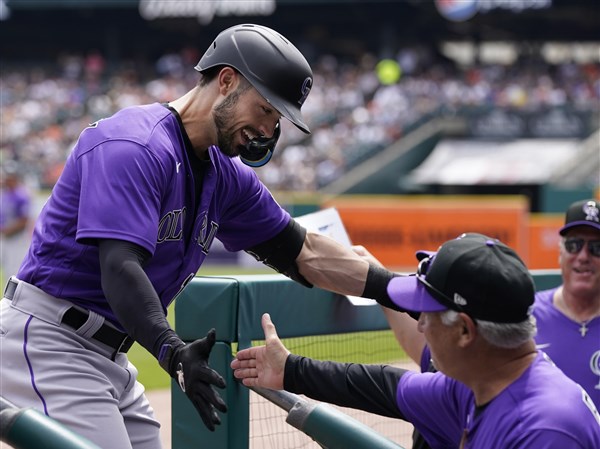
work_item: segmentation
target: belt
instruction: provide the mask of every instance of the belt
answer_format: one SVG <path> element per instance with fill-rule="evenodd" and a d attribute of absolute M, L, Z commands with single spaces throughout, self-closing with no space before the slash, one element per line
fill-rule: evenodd
<path fill-rule="evenodd" d="M 91 337 L 97 341 L 102 343 L 110 347 L 114 350 L 113 358 L 116 353 L 121 352 L 125 353 L 130 349 L 134 342 L 134 340 L 126 334 L 104 323 Z M 64 314 L 60 324 L 65 324 L 76 330 L 83 326 L 88 319 L 89 313 L 78 309 L 74 307 L 70 307 Z M 14 296 L 18 284 L 19 283 L 11 278 L 6 287 L 4 293 L 5 298 L 11 300 Z"/>

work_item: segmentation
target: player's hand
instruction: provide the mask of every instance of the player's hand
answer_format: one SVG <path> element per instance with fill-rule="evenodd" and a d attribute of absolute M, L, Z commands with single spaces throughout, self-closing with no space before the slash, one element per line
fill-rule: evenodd
<path fill-rule="evenodd" d="M 368 262 L 373 265 L 381 267 L 385 266 L 369 252 L 364 246 L 360 245 L 353 245 L 351 249 L 352 249 L 354 253 L 361 257 Z"/>
<path fill-rule="evenodd" d="M 243 384 L 250 387 L 260 387 L 283 390 L 284 380 L 284 374 L 286 361 L 290 352 L 282 343 L 277 334 L 275 326 L 272 322 L 269 313 L 264 313 L 261 321 L 265 336 L 265 345 L 241 350 L 236 354 L 236 358 L 231 363 L 231 367 L 234 371 L 234 377 L 241 379 Z"/>
<path fill-rule="evenodd" d="M 224 388 L 226 384 L 222 376 L 208 365 L 208 360 L 211 350 L 215 343 L 215 329 L 211 329 L 205 337 L 188 344 L 183 344 L 175 348 L 170 356 L 167 370 L 172 377 L 177 380 L 181 388 L 190 399 L 200 415 L 204 423 L 209 430 L 214 431 L 216 425 L 222 423 L 216 410 L 226 413 L 227 409 L 226 404 L 213 387 Z"/>

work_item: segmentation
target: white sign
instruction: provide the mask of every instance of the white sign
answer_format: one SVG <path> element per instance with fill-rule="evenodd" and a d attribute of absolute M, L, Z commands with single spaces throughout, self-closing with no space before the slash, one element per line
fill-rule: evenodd
<path fill-rule="evenodd" d="M 152 20 L 166 18 L 191 17 L 196 17 L 200 23 L 205 25 L 210 23 L 215 16 L 267 16 L 273 14 L 276 8 L 276 0 L 198 0 L 194 1 L 184 0 L 140 0 L 139 7 L 140 15 L 147 20 Z"/>

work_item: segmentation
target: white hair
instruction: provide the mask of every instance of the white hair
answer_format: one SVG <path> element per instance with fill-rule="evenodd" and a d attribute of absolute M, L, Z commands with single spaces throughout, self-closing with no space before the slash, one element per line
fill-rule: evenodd
<path fill-rule="evenodd" d="M 532 315 L 523 321 L 518 323 L 499 323 L 473 319 L 477 325 L 479 332 L 486 341 L 492 345 L 497 347 L 510 349 L 518 347 L 536 336 L 537 331 L 536 318 Z M 447 326 L 454 325 L 459 318 L 459 312 L 452 310 L 448 310 L 441 313 L 440 317 L 443 324 Z"/>

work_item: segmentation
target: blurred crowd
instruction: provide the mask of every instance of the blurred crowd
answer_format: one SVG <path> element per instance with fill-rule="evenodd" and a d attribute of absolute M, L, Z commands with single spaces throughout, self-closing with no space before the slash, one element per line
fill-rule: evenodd
<path fill-rule="evenodd" d="M 306 136 L 284 120 L 282 137 L 273 160 L 257 172 L 272 190 L 316 191 L 370 155 L 401 138 L 406 130 L 422 119 L 441 110 L 450 113 L 466 106 L 497 106 L 527 109 L 566 105 L 586 109 L 598 109 L 600 102 L 600 64 L 572 64 L 550 65 L 539 62 L 521 62 L 510 66 L 490 65 L 463 67 L 425 52 L 407 50 L 397 55 L 400 71 L 391 82 L 380 77 L 376 69 L 378 59 L 366 53 L 359 61 L 343 61 L 332 56 L 323 56 L 313 64 L 314 84 L 303 110 L 313 134 Z M 91 123 L 130 105 L 170 101 L 182 95 L 196 83 L 198 75 L 193 69 L 199 57 L 195 50 L 187 49 L 163 55 L 157 61 L 123 61 L 118 64 L 109 64 L 100 53 L 93 52 L 87 55 L 64 55 L 52 64 L 27 66 L 5 63 L 0 75 L 0 100 L 2 127 L 0 135 L 0 150 L 3 161 L 16 160 L 28 179 L 40 188 L 51 188 L 61 171 L 65 160 L 80 132 Z"/>

